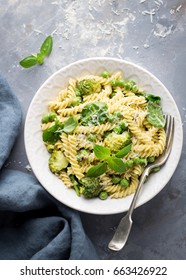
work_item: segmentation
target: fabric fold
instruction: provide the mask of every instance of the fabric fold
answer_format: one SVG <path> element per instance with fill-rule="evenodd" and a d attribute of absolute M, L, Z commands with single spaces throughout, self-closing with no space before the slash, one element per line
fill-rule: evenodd
<path fill-rule="evenodd" d="M 1 128 L 0 139 L 0 228 L 0 259 L 8 259 L 15 260 L 28 259 L 37 260 L 41 259 L 52 260 L 57 260 L 77 259 L 81 260 L 98 259 L 96 252 L 93 245 L 85 233 L 81 221 L 78 211 L 73 210 L 59 202 L 49 195 L 33 175 L 15 170 L 6 169 L 3 165 L 8 158 L 18 133 L 21 122 L 21 108 L 18 100 L 5 80 L 0 76 L 0 124 Z"/>

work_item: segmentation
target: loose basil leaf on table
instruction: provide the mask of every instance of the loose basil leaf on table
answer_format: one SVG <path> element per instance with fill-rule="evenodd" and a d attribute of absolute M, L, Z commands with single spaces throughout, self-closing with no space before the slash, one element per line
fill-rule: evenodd
<path fill-rule="evenodd" d="M 40 49 L 40 53 L 44 56 L 49 56 L 52 50 L 53 44 L 52 36 L 50 34 L 45 40 L 42 45 Z"/>
<path fill-rule="evenodd" d="M 35 55 L 31 55 L 25 58 L 19 62 L 20 65 L 25 68 L 29 68 L 37 64 L 43 64 L 45 57 L 45 56 L 49 56 L 52 50 L 53 44 L 53 40 L 51 35 L 49 35 L 44 41 L 42 45 L 41 44 L 40 52 Z"/>
<path fill-rule="evenodd" d="M 37 57 L 33 55 L 29 55 L 31 56 L 26 57 L 22 60 L 20 61 L 20 65 L 25 68 L 29 68 L 37 64 L 38 62 Z"/>

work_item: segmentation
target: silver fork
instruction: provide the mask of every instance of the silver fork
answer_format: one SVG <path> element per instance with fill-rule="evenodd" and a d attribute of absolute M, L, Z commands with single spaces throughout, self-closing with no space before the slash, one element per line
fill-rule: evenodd
<path fill-rule="evenodd" d="M 165 151 L 163 153 L 160 157 L 156 159 L 156 161 L 147 165 L 142 174 L 140 180 L 129 209 L 126 215 L 122 218 L 114 235 L 108 246 L 110 250 L 118 251 L 122 249 L 126 243 L 131 230 L 132 224 L 133 223 L 132 218 L 132 214 L 136 204 L 140 191 L 145 180 L 150 173 L 154 168 L 162 166 L 167 160 L 169 156 L 172 147 L 174 128 L 174 119 L 172 116 L 168 115 L 166 117 L 166 138 L 167 138 Z"/>

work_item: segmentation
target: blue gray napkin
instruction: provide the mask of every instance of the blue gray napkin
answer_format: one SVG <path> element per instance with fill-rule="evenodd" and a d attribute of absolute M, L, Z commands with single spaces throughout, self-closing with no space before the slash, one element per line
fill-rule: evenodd
<path fill-rule="evenodd" d="M 69 259 L 78 260 L 99 259 L 92 244 L 84 232 L 78 212 L 67 207 L 54 199 L 44 190 L 35 177 L 29 174 L 14 170 L 10 170 L 3 167 L 6 160 L 9 156 L 19 130 L 21 122 L 21 109 L 18 101 L 4 78 L 0 77 L 0 259 L 9 260 L 33 259 L 52 260 Z"/>

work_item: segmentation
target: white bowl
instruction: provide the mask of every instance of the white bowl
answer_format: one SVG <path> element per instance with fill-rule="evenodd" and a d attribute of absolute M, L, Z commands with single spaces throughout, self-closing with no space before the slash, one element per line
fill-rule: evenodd
<path fill-rule="evenodd" d="M 97 198 L 88 200 L 82 197 L 78 197 L 74 190 L 68 188 L 48 169 L 48 162 L 49 154 L 46 149 L 42 140 L 41 121 L 43 113 L 47 112 L 47 108 L 49 100 L 55 99 L 60 89 L 65 88 L 70 78 L 74 78 L 89 74 L 99 75 L 105 69 L 112 73 L 114 72 L 121 71 L 124 77 L 135 80 L 140 87 L 149 92 L 159 95 L 162 100 L 163 111 L 175 117 L 175 130 L 172 151 L 166 164 L 162 167 L 160 171 L 150 176 L 148 180 L 144 185 L 137 202 L 137 207 L 147 202 L 160 192 L 169 181 L 175 170 L 179 161 L 181 153 L 183 140 L 183 133 L 181 120 L 179 112 L 175 102 L 169 91 L 166 88 L 156 77 L 146 70 L 133 63 L 118 59 L 110 58 L 97 58 L 93 58 L 81 60 L 71 64 L 61 69 L 55 73 L 39 88 L 32 101 L 28 110 L 25 125 L 25 146 L 29 162 L 35 175 L 45 189 L 56 199 L 66 205 L 77 210 L 88 213 L 105 215 L 106 214 L 114 214 L 124 212 L 128 210 L 133 197 L 133 195 L 120 199 L 113 199 L 101 200 Z"/>

